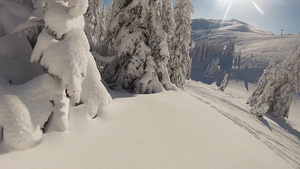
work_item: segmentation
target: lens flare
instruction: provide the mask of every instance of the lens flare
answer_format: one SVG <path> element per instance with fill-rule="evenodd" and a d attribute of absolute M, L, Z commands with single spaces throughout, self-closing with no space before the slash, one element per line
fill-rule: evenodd
<path fill-rule="evenodd" d="M 256 1 L 252 1 L 252 3 L 257 10 L 262 14 L 264 15 L 264 13 L 260 7 L 254 2 Z"/>
<path fill-rule="evenodd" d="M 225 20 L 231 7 L 233 0 L 231 0 L 228 6 L 224 16 L 221 23 L 220 27 L 222 27 Z"/>

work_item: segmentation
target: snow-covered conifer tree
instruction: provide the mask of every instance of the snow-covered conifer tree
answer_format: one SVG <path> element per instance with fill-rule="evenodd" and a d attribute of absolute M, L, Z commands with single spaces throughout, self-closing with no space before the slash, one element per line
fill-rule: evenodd
<path fill-rule="evenodd" d="M 228 73 L 226 73 L 222 82 L 220 86 L 219 87 L 220 90 L 223 91 L 224 91 L 227 86 L 228 82 Z"/>
<path fill-rule="evenodd" d="M 288 117 L 289 107 L 291 103 L 293 95 L 297 92 L 299 92 L 299 80 L 300 60 L 299 62 L 300 56 L 300 48 L 294 52 L 291 58 L 288 59 L 283 65 L 279 66 L 274 64 L 274 62 L 271 62 L 260 79 L 257 88 L 249 99 L 247 103 L 250 104 L 252 113 L 258 116 L 261 116 L 266 113 L 270 114 L 275 117 Z"/>
<path fill-rule="evenodd" d="M 105 26 L 105 32 L 103 36 L 103 39 L 100 44 L 98 48 L 98 53 L 102 56 L 106 57 L 111 58 L 115 57 L 116 53 L 114 46 L 113 48 L 114 41 L 120 29 L 119 25 L 117 21 L 118 20 L 117 18 L 121 10 L 123 1 L 121 0 L 116 0 L 112 1 L 108 1 L 110 2 L 109 4 L 103 12 L 105 12 L 104 14 Z"/>
<path fill-rule="evenodd" d="M 215 59 L 217 60 L 213 59 L 211 65 L 208 66 L 206 72 L 204 73 L 208 76 L 215 76 L 215 75 L 219 70 L 219 58 Z"/>
<path fill-rule="evenodd" d="M 170 44 L 173 43 L 172 40 L 172 39 L 174 35 L 174 31 L 176 26 L 175 24 L 174 15 L 173 4 L 172 0 L 158 0 L 158 10 L 161 21 L 161 24 L 163 29 L 167 34 L 167 39 L 170 55 L 171 53 L 171 56 L 170 60 L 172 60 L 172 51 L 175 50 L 171 48 L 175 45 Z"/>
<path fill-rule="evenodd" d="M 241 63 L 241 50 L 240 50 L 237 57 L 237 65 L 238 69 L 240 69 Z"/>
<path fill-rule="evenodd" d="M 222 42 L 211 40 L 198 40 L 200 41 L 196 42 L 195 49 L 194 47 L 192 58 L 197 60 L 201 62 L 216 56 L 218 56 L 222 54 L 224 46 Z"/>
<path fill-rule="evenodd" d="M 164 31 L 168 34 L 168 41 L 171 40 L 172 35 L 173 37 L 175 26 L 176 28 L 174 17 L 174 12 L 172 3 L 173 4 L 172 0 L 159 0 L 158 3 L 158 7 L 159 13 L 161 20 L 162 27 Z"/>
<path fill-rule="evenodd" d="M 55 1 L 48 4 L 44 19 L 45 21 L 45 28 L 39 36 L 37 45 L 35 47 L 31 57 L 31 61 L 40 61 L 41 65 L 47 69 L 48 73 L 56 76 L 61 79 L 62 87 L 70 98 L 73 104 L 77 104 L 83 102 L 88 105 L 94 99 L 101 101 L 101 96 L 104 101 L 103 104 L 98 103 L 97 107 L 101 107 L 111 99 L 109 95 L 102 93 L 107 93 L 100 80 L 100 75 L 95 65 L 89 62 L 95 62 L 90 52 L 89 53 L 90 47 L 87 38 L 83 30 L 84 26 L 84 20 L 83 15 L 87 9 L 88 5 L 87 0 L 69 0 L 68 3 L 60 1 Z M 89 99 L 81 94 L 93 90 L 94 90 L 96 96 Z M 96 115 L 99 109 L 92 109 L 93 112 L 89 112 L 92 116 Z M 96 85 L 83 85 L 86 80 L 90 83 Z M 89 76 L 94 73 L 93 78 L 85 78 Z M 95 69 L 91 69 L 90 66 L 95 66 Z"/>
<path fill-rule="evenodd" d="M 267 110 L 265 110 L 267 106 L 267 97 L 263 95 L 265 95 L 267 94 L 267 90 L 266 90 L 269 85 L 268 83 L 274 83 L 274 78 L 278 68 L 276 66 L 274 61 L 272 60 L 267 68 L 265 69 L 263 74 L 259 80 L 256 90 L 253 92 L 252 96 L 248 99 L 247 104 L 248 104 L 253 107 L 252 110 L 253 113 L 259 116 L 263 115 Z M 254 111 L 255 109 L 255 113 Z"/>
<path fill-rule="evenodd" d="M 106 33 L 107 34 L 106 30 L 108 30 L 109 24 L 112 20 L 112 14 L 113 4 L 113 0 L 108 0 L 108 4 L 106 6 L 102 6 L 101 13 L 101 21 L 103 26 L 104 26 L 103 30 L 105 30 L 103 34 L 103 39 L 107 38 L 106 37 Z"/>
<path fill-rule="evenodd" d="M 227 45 L 226 44 L 226 49 L 224 51 L 224 55 L 227 56 L 233 56 L 235 51 L 235 41 L 233 38 L 232 41 L 231 39 Z"/>
<path fill-rule="evenodd" d="M 148 93 L 159 92 L 165 89 L 169 90 L 174 88 L 174 86 L 170 81 L 166 65 L 169 58 L 169 54 L 167 42 L 167 35 L 165 31 L 163 31 L 157 9 L 157 1 L 147 0 L 148 1 L 137 0 L 119 1 L 115 0 L 113 6 L 113 19 L 110 23 L 108 34 L 109 39 L 111 42 L 113 54 L 115 54 L 115 58 L 112 63 L 105 67 L 103 76 L 112 89 L 122 89 L 134 91 L 138 93 Z"/>
<path fill-rule="evenodd" d="M 257 88 L 256 89 L 253 93 L 251 97 L 248 99 L 247 103 L 251 106 L 256 103 L 259 97 L 263 92 L 263 91 L 265 88 L 269 77 L 269 79 L 274 76 L 275 72 L 276 65 L 274 60 L 271 60 L 268 66 L 264 71 L 263 75 L 260 78 L 258 82 Z"/>
<path fill-rule="evenodd" d="M 95 51 L 97 46 L 99 45 L 101 36 L 103 32 L 101 22 L 100 11 L 102 4 L 102 0 L 88 0 L 89 6 L 86 13 L 85 14 L 86 27 L 85 30 L 92 50 Z"/>
<path fill-rule="evenodd" d="M 189 47 L 191 31 L 191 15 L 193 12 L 193 6 L 191 1 L 189 0 L 177 0 L 174 7 L 174 17 L 176 25 L 174 32 L 174 35 L 172 39 L 172 43 L 170 43 L 171 47 L 170 46 L 171 52 L 171 59 L 170 59 L 168 64 L 170 77 L 171 81 L 179 87 L 182 87 L 185 81 L 185 79 L 189 79 L 189 75 L 191 63 L 191 60 L 189 56 Z"/>
<path fill-rule="evenodd" d="M 27 79 L 26 83 L 18 85 L 12 85 L 1 77 L 0 80 L 0 122 L 1 130 L 0 135 L 4 134 L 3 142 L 11 148 L 20 149 L 28 148 L 37 144 L 41 139 L 42 131 L 66 131 L 69 126 L 69 103 L 71 98 L 72 103 L 81 103 L 78 107 L 82 107 L 91 117 L 95 117 L 102 108 L 111 101 L 111 98 L 101 82 L 101 78 L 97 68 L 93 57 L 89 51 L 89 46 L 87 38 L 83 30 L 84 26 L 84 21 L 83 17 L 88 5 L 87 0 L 70 0 L 66 1 L 49 1 L 45 10 L 45 15 L 37 16 L 44 20 L 45 25 L 43 31 L 39 34 L 37 43 L 33 51 L 27 41 L 23 34 L 16 36 L 11 35 L 6 38 L 11 43 L 15 41 L 16 47 L 23 52 L 20 53 L 16 52 L 6 55 L 8 63 L 12 63 L 16 66 L 23 67 L 22 61 L 30 58 L 26 57 L 22 60 L 22 55 L 31 55 L 31 61 L 39 61 L 42 66 L 46 69 L 46 73 L 40 71 L 34 78 Z M 6 1 L 14 9 L 25 10 L 21 6 L 14 2 Z M 29 71 L 27 63 L 23 71 Z M 23 46 L 18 46 L 18 38 Z M 17 15 L 21 15 L 23 11 L 19 13 L 15 11 Z M 1 12 L 8 12 L 11 8 Z M 24 25 L 19 28 L 28 28 Z M 16 26 L 14 23 L 9 26 Z M 68 100 L 67 96 L 71 97 Z M 4 130 L 2 134 L 2 127 Z"/>

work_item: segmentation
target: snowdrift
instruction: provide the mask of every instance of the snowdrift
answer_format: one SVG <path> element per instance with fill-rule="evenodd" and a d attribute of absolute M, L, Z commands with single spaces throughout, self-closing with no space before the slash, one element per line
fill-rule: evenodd
<path fill-rule="evenodd" d="M 69 133 L 60 133 L 52 132 L 45 134 L 41 144 L 33 149 L 21 152 L 12 152 L 7 155 L 1 144 L 0 149 L 0 162 L 2 168 L 42 168 L 46 169 L 59 168 L 87 168 L 91 169 L 102 168 L 108 169 L 113 168 L 133 169 L 162 168 L 178 169 L 187 168 L 191 169 L 208 168 L 220 169 L 227 168 L 238 168 L 249 169 L 258 168 L 287 169 L 292 168 L 289 164 L 247 131 L 232 122 L 205 103 L 183 92 L 166 92 L 158 94 L 148 95 L 134 95 L 123 93 L 111 92 L 114 99 L 114 103 L 106 108 L 104 112 L 97 118 L 93 120 L 86 116 L 86 112 L 80 112 L 75 107 L 70 115 L 71 123 Z M 14 159 L 18 159 L 17 164 Z"/>

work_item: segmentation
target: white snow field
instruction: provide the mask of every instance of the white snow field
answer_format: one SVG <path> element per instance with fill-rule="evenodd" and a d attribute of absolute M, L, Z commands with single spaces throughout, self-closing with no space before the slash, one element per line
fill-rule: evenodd
<path fill-rule="evenodd" d="M 192 96 L 202 101 L 218 112 L 226 117 L 234 123 L 242 128 L 255 137 L 267 146 L 291 165 L 296 168 L 300 168 L 300 127 L 299 108 L 300 102 L 299 98 L 294 98 L 293 102 L 291 106 L 290 115 L 289 119 L 278 119 L 268 116 L 264 116 L 263 118 L 259 118 L 250 113 L 250 106 L 245 104 L 249 97 L 257 86 L 250 84 L 248 92 L 246 89 L 243 82 L 230 81 L 228 86 L 225 90 L 225 92 L 221 92 L 216 85 L 207 85 L 200 82 L 189 81 L 186 87 L 186 91 Z"/>
<path fill-rule="evenodd" d="M 136 95 L 111 91 L 114 102 L 108 106 L 104 110 L 96 119 L 92 120 L 86 112 L 81 112 L 74 108 L 70 114 L 70 127 L 68 132 L 50 132 L 43 135 L 43 139 L 37 147 L 24 151 L 9 151 L 0 143 L 0 169 L 51 169 L 56 168 L 71 169 L 81 169 L 85 168 L 92 169 L 154 169 L 199 169 L 203 168 L 214 169 L 236 168 L 245 169 L 263 168 L 268 169 L 285 169 L 300 168 L 299 132 L 294 129 L 294 133 L 281 127 L 271 119 L 266 117 L 260 120 L 248 112 L 249 108 L 245 104 L 248 93 L 240 87 L 236 87 L 232 84 L 223 92 L 219 91 L 215 85 L 208 86 L 199 82 L 189 81 L 184 91 L 172 91 L 149 95 Z"/>

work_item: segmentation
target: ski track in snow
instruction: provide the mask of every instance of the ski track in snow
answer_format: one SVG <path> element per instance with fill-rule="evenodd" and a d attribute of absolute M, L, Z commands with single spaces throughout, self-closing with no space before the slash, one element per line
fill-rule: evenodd
<path fill-rule="evenodd" d="M 213 85 L 209 86 L 200 82 L 190 81 L 186 84 L 185 91 L 189 94 L 199 100 L 209 105 L 217 111 L 229 119 L 236 124 L 243 128 L 255 137 L 261 141 L 272 150 L 296 169 L 300 169 L 300 147 L 299 132 L 295 135 L 290 133 L 281 127 L 276 123 L 267 117 L 262 118 L 258 118 L 250 113 L 250 107 L 246 104 L 247 98 L 240 96 L 232 95 L 226 91 L 222 92 Z M 223 110 L 220 109 L 221 106 Z"/>

